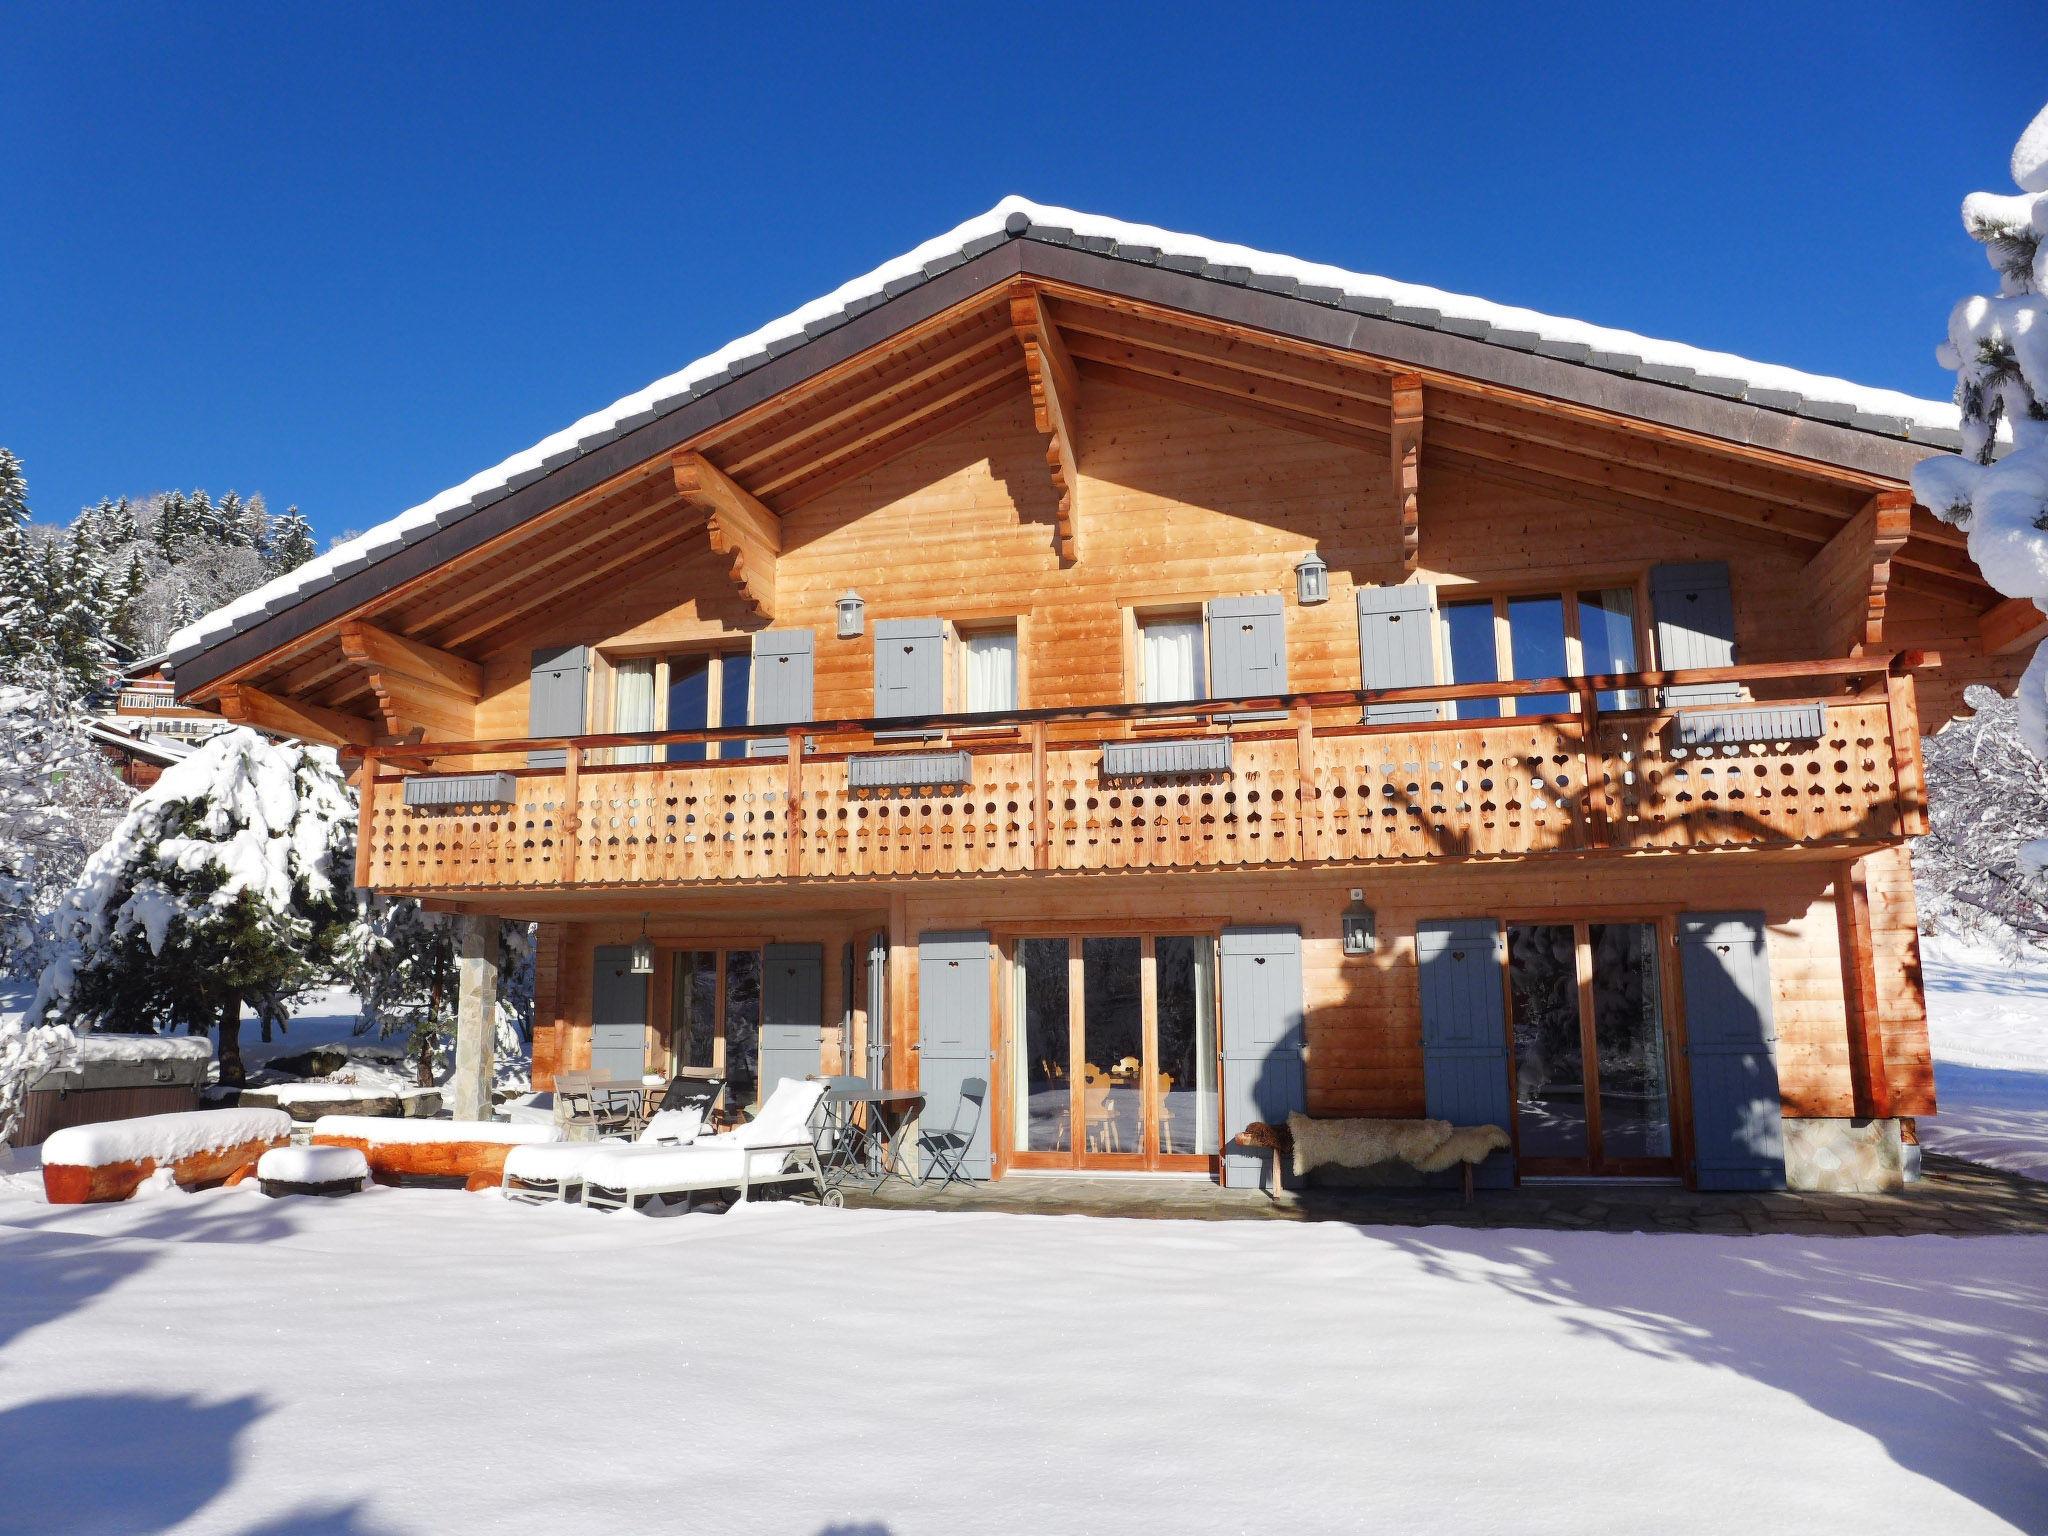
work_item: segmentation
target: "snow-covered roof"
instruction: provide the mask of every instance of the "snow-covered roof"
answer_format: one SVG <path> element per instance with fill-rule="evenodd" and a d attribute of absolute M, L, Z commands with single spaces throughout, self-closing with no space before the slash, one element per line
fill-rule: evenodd
<path fill-rule="evenodd" d="M 1241 246 L 1012 198 L 598 411 L 195 621 L 170 637 L 169 655 L 173 665 L 473 512 L 1008 240 L 1026 237 L 1307 301 L 1869 432 L 1950 449 L 1960 443 L 1956 405 L 1579 321 Z"/>

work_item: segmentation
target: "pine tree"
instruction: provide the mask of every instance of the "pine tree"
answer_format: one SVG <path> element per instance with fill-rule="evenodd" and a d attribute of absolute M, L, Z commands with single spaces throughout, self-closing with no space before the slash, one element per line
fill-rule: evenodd
<path fill-rule="evenodd" d="M 1956 372 L 1964 451 L 1921 461 L 1912 474 L 1915 496 L 1941 518 L 1967 530 L 1970 554 L 1989 583 L 2002 594 L 2048 606 L 2048 107 L 2024 131 L 2010 159 L 2018 194 L 1974 193 L 1963 202 L 1963 223 L 2000 277 L 1998 294 L 1972 296 L 1955 305 L 1937 359 Z M 2038 758 L 2048 759 L 2048 644 L 2036 650 L 2018 688 L 2018 740 Z M 2022 862 L 2032 875 L 2048 869 L 2048 840 L 2037 840 L 2024 851 Z M 2001 428 L 2011 437 L 2008 451 L 1998 453 Z"/>
<path fill-rule="evenodd" d="M 357 812 L 330 751 L 273 741 L 244 728 L 213 737 L 140 796 L 61 903 L 54 928 L 62 949 L 42 972 L 31 1016 L 106 1028 L 218 1027 L 221 1082 L 240 1084 L 239 1012 L 245 1003 L 271 1018 L 285 1000 L 356 966 L 367 943 L 351 881 Z"/>
<path fill-rule="evenodd" d="M 316 546 L 311 526 L 296 506 L 290 506 L 282 517 L 276 521 L 270 541 L 269 564 L 271 570 L 279 574 L 298 568 L 316 555 Z"/>
<path fill-rule="evenodd" d="M 0 528 L 22 529 L 29 521 L 27 485 L 20 461 L 9 449 L 0 446 Z"/>
<path fill-rule="evenodd" d="M 47 922 L 60 897 L 78 878 L 89 852 L 101 842 L 130 799 L 111 764 L 84 733 L 85 718 L 67 696 L 60 677 L 52 673 L 31 686 L 0 685 L 0 975 L 32 974 L 43 965 Z"/>
<path fill-rule="evenodd" d="M 1965 691 L 1972 718 L 1952 722 L 1922 741 L 1931 818 L 1929 832 L 1912 847 L 1923 929 L 1989 943 L 2014 958 L 2027 945 L 2048 945 L 2048 904 L 2038 882 L 2029 879 L 2020 861 L 2023 848 L 2048 834 L 2048 767 L 2019 741 L 2019 705 L 1981 684 Z"/>

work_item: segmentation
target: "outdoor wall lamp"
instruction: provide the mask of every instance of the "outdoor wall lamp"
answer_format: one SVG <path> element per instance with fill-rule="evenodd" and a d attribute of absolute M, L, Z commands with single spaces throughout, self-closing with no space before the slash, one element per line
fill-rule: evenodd
<path fill-rule="evenodd" d="M 863 635 L 865 602 L 856 591 L 849 589 L 837 599 L 837 637 L 843 639 L 855 639 Z"/>
<path fill-rule="evenodd" d="M 1329 596 L 1327 566 L 1315 551 L 1309 551 L 1295 565 L 1299 603 L 1304 606 L 1319 604 L 1327 601 Z"/>
<path fill-rule="evenodd" d="M 632 946 L 630 972 L 635 975 L 651 975 L 654 968 L 653 946 L 647 932 L 647 916 L 643 914 L 642 932 Z"/>
<path fill-rule="evenodd" d="M 1368 955 L 1377 951 L 1376 917 L 1373 911 L 1363 905 L 1363 890 L 1354 888 L 1351 892 L 1351 906 L 1342 915 L 1342 952 L 1346 955 Z"/>

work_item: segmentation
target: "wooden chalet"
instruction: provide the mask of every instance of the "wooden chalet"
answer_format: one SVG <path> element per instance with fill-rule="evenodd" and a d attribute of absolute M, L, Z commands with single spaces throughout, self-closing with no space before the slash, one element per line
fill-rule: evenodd
<path fill-rule="evenodd" d="M 1953 408 L 1015 199 L 204 620 L 172 644 L 180 696 L 236 720 L 340 744 L 362 785 L 359 883 L 464 913 L 466 1113 L 482 1105 L 490 1031 L 477 1026 L 497 920 L 539 922 L 537 1085 L 559 1071 L 723 1073 L 746 1099 L 780 1076 L 845 1072 L 924 1091 L 927 1117 L 950 1123 L 966 1080 L 991 1084 L 973 1166 L 994 1178 L 1037 1168 L 1259 1176 L 1234 1135 L 1288 1113 L 1500 1122 L 1516 1144 L 1482 1176 L 1663 1175 L 1717 1188 L 1895 1183 L 1933 1098 L 1908 843 L 1927 826 L 1919 740 L 1976 680 L 2011 686 L 2045 620 L 1982 583 L 1957 533 L 1911 503 L 1907 471 L 1955 442 Z"/>

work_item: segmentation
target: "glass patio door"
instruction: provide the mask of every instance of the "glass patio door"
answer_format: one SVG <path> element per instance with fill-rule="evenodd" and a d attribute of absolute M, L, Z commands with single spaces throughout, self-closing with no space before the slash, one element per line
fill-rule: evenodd
<path fill-rule="evenodd" d="M 1217 1088 L 1213 939 L 1207 936 L 1019 937 L 1011 950 L 1008 1161 L 1009 1166 L 1130 1171 L 1205 1169 L 1216 1152 Z"/>
<path fill-rule="evenodd" d="M 1654 923 L 1509 923 L 1508 936 L 1509 1005 L 1518 1155 L 1523 1172 L 1533 1174 L 1675 1175 L 1676 1170 L 1658 929 Z"/>

